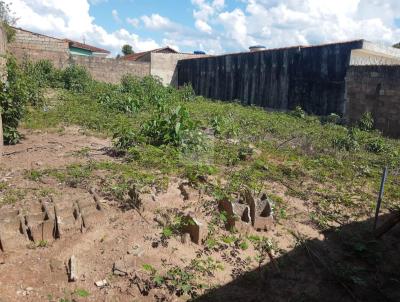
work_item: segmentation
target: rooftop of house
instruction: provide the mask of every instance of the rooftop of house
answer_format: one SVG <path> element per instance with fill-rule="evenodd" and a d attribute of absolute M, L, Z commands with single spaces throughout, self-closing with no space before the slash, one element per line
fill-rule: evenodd
<path fill-rule="evenodd" d="M 69 43 L 69 47 L 71 47 L 83 49 L 96 53 L 99 53 L 110 54 L 110 51 L 100 48 L 90 45 L 83 43 L 82 43 L 68 39 L 64 39 L 64 41 Z"/>
<path fill-rule="evenodd" d="M 135 61 L 146 55 L 150 53 L 161 53 L 165 52 L 170 53 L 178 53 L 178 51 L 168 46 L 165 47 L 142 52 L 130 54 L 125 56 L 123 56 L 120 58 L 124 60 Z"/>

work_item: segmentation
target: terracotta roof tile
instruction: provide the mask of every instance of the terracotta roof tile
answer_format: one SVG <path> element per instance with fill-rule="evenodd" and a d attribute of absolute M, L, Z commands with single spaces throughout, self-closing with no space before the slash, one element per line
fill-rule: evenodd
<path fill-rule="evenodd" d="M 64 39 L 64 41 L 68 42 L 71 48 L 72 47 L 88 50 L 93 52 L 100 53 L 110 54 L 110 51 L 93 46 L 75 41 L 68 39 Z"/>

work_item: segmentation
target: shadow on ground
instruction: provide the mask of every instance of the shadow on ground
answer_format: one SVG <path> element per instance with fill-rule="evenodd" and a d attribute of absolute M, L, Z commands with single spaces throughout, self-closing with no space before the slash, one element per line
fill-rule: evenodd
<path fill-rule="evenodd" d="M 366 221 L 347 225 L 329 230 L 323 233 L 325 237 L 324 241 L 306 239 L 297 237 L 298 244 L 293 250 L 277 259 L 279 270 L 270 264 L 251 272 L 246 273 L 237 279 L 226 285 L 212 290 L 193 301 L 222 301 L 226 302 L 237 301 L 348 301 L 400 301 L 400 224 L 378 240 L 374 238 L 371 231 L 373 223 L 372 219 Z M 379 221 L 384 221 L 388 216 L 382 216 Z"/>

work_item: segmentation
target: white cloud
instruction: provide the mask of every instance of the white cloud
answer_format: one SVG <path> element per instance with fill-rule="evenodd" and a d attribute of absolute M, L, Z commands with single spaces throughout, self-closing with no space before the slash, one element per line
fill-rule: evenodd
<path fill-rule="evenodd" d="M 195 21 L 195 27 L 199 30 L 203 32 L 208 33 L 210 34 L 212 31 L 212 29 L 210 25 L 204 21 L 199 19 Z"/>
<path fill-rule="evenodd" d="M 243 11 L 239 9 L 236 9 L 231 12 L 225 12 L 220 14 L 219 17 L 220 22 L 222 23 L 225 29 L 226 35 L 228 38 L 232 39 L 236 42 L 243 48 L 247 48 L 249 45 L 254 43 L 254 39 L 248 34 L 247 29 L 247 20 L 245 15 Z"/>
<path fill-rule="evenodd" d="M 394 26 L 394 19 L 400 16 L 400 1 L 396 0 L 324 0 L 246 0 L 246 9 L 244 13 L 245 22 L 238 15 L 234 16 L 233 11 L 227 16 L 225 11 L 219 15 L 225 25 L 233 22 L 242 32 L 234 34 L 229 32 L 229 28 L 225 27 L 227 34 L 237 41 L 244 41 L 260 43 L 270 47 L 279 47 L 300 44 L 312 44 L 364 38 L 369 40 L 390 43 L 400 40 L 400 30 Z M 244 31 L 239 24 L 244 24 L 248 31 Z M 244 43 L 240 44 L 244 47 Z"/>
<path fill-rule="evenodd" d="M 198 8 L 193 11 L 193 16 L 195 20 L 195 27 L 199 30 L 206 33 L 212 33 L 212 28 L 209 22 L 210 18 L 216 15 L 220 11 L 224 8 L 225 4 L 224 0 L 214 0 L 211 2 L 204 0 L 192 0 L 192 4 Z"/>
<path fill-rule="evenodd" d="M 108 2 L 108 0 L 89 0 L 89 3 L 93 5 L 95 5 Z"/>
<path fill-rule="evenodd" d="M 138 28 L 140 23 L 140 20 L 137 18 L 126 18 L 126 22 L 133 26 L 133 27 Z"/>
<path fill-rule="evenodd" d="M 98 4 L 108 0 L 6 0 L 19 18 L 17 25 L 30 30 L 59 37 L 80 40 L 85 36 L 86 42 L 117 52 L 123 44 L 131 44 L 137 52 L 168 44 L 184 50 L 204 50 L 209 53 L 219 53 L 227 51 L 237 51 L 246 49 L 253 44 L 263 44 L 269 48 L 297 45 L 313 44 L 363 38 L 390 44 L 400 41 L 400 29 L 396 27 L 395 20 L 400 18 L 400 0 L 238 0 L 231 3 L 241 3 L 241 8 L 228 8 L 224 0 L 191 0 L 193 7 L 193 25 L 188 27 L 157 13 L 146 15 L 139 18 L 127 18 L 125 23 L 132 31 L 140 26 L 153 31 L 159 31 L 162 35 L 160 46 L 155 40 L 143 38 L 123 28 L 119 30 L 111 32 L 98 25 L 89 12 L 90 5 Z M 117 10 L 112 16 L 120 18 Z"/>
<path fill-rule="evenodd" d="M 123 23 L 122 22 L 120 18 L 117 10 L 115 9 L 112 10 L 112 15 L 115 22 L 119 23 Z"/>
<path fill-rule="evenodd" d="M 153 14 L 149 16 L 145 15 L 140 18 L 143 22 L 145 27 L 152 30 L 175 30 L 179 28 L 180 26 L 169 19 L 158 14 Z"/>
<path fill-rule="evenodd" d="M 68 38 L 80 41 L 84 35 L 87 43 L 107 49 L 115 53 L 119 52 L 124 43 L 132 45 L 135 51 L 142 51 L 159 47 L 158 43 L 151 39 L 144 39 L 133 33 L 131 33 L 125 29 L 121 29 L 113 32 L 109 32 L 94 22 L 94 18 L 90 15 L 89 10 L 90 6 L 88 0 L 71 0 L 67 1 L 51 0 L 41 1 L 43 0 L 5 0 L 11 5 L 11 9 L 16 12 L 18 17 L 17 26 L 30 30 L 61 38 Z"/>

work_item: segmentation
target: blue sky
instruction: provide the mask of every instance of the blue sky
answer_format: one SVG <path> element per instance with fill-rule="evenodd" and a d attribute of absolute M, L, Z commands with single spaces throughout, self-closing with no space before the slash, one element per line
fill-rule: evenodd
<path fill-rule="evenodd" d="M 7 0 L 18 19 L 17 26 L 30 30 L 62 38 L 68 38 L 80 41 L 84 39 L 88 43 L 108 49 L 115 55 L 119 52 L 123 44 L 131 44 L 136 52 L 169 45 L 183 52 L 191 52 L 195 50 L 202 50 L 213 54 L 246 50 L 250 45 L 261 44 L 269 48 L 299 45 L 306 45 L 363 38 L 369 40 L 389 45 L 400 41 L 400 0 L 394 0 L 177 0 Z"/>

